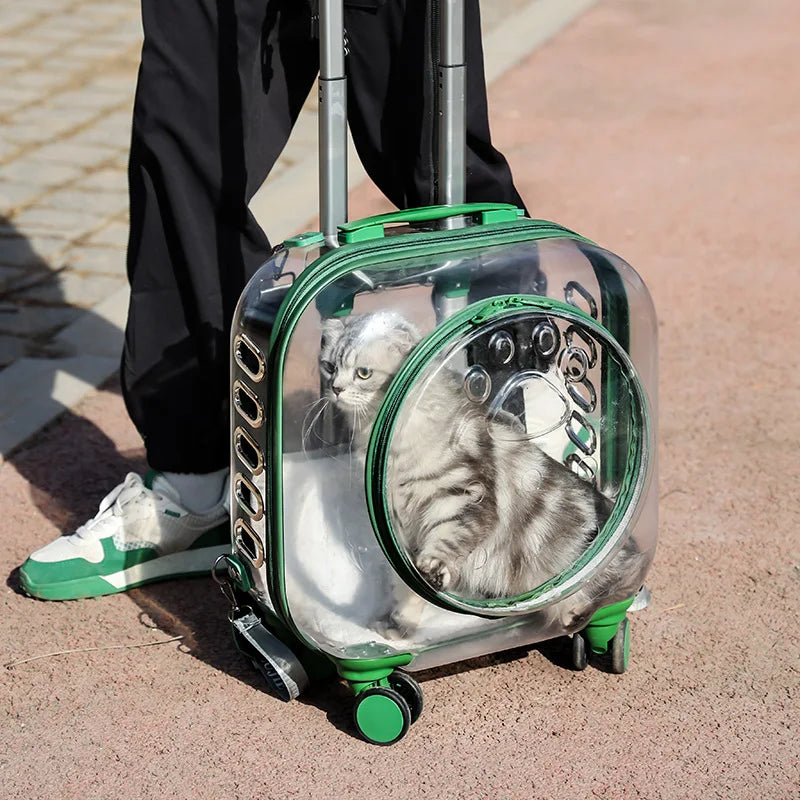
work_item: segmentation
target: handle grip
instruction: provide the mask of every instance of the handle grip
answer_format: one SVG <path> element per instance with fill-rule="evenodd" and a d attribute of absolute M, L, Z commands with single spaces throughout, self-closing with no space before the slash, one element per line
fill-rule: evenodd
<path fill-rule="evenodd" d="M 339 243 L 343 244 L 384 238 L 386 225 L 405 224 L 416 222 L 432 222 L 460 216 L 479 216 L 478 224 L 482 225 L 503 222 L 512 222 L 524 215 L 524 211 L 511 204 L 495 203 L 474 203 L 468 204 L 431 206 L 387 213 L 339 225 Z"/>

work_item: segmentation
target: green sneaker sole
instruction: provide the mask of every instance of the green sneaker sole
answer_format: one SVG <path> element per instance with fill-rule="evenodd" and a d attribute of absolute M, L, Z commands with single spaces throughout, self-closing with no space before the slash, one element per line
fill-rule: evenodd
<path fill-rule="evenodd" d="M 215 560 L 219 556 L 230 552 L 230 543 L 180 552 L 152 559 L 117 572 L 62 581 L 54 581 L 47 583 L 37 582 L 28 575 L 24 565 L 19 569 L 21 588 L 32 597 L 45 600 L 69 600 L 103 596 L 122 592 L 145 584 L 163 580 L 210 575 Z"/>

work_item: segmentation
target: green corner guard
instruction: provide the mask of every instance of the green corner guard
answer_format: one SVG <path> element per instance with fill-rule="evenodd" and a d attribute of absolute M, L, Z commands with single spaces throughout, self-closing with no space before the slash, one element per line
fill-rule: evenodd
<path fill-rule="evenodd" d="M 335 665 L 340 676 L 347 681 L 356 696 L 369 688 L 380 685 L 389 686 L 388 678 L 395 668 L 408 665 L 413 659 L 412 654 L 397 654 L 399 655 L 368 659 L 334 659 Z"/>
<path fill-rule="evenodd" d="M 620 624 L 625 617 L 628 609 L 635 599 L 632 597 L 600 609 L 593 615 L 586 627 L 582 632 L 586 639 L 592 652 L 596 655 L 601 655 L 607 652 L 609 644 L 615 635 Z M 626 648 L 629 648 L 629 636 L 626 641 Z"/>

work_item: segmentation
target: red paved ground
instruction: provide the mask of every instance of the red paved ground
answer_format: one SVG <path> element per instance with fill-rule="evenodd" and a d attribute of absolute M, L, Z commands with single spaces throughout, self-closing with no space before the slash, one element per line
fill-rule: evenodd
<path fill-rule="evenodd" d="M 287 706 L 260 692 L 258 680 L 233 651 L 222 601 L 209 581 L 176 582 L 109 598 L 65 604 L 35 602 L 5 589 L 0 629 L 3 662 L 60 649 L 149 642 L 183 634 L 180 644 L 61 655 L 0 671 L 0 707 L 8 710 L 0 738 L 0 773 L 6 797 L 384 798 L 790 798 L 800 796 L 798 719 L 800 552 L 798 533 L 798 307 L 800 76 L 796 60 L 799 14 L 794 0 L 671 0 L 605 0 L 495 86 L 491 96 L 496 139 L 512 161 L 521 190 L 535 214 L 561 221 L 622 254 L 639 269 L 652 290 L 661 317 L 661 544 L 650 578 L 655 603 L 635 619 L 632 669 L 623 677 L 562 671 L 535 649 L 438 671 L 425 680 L 426 712 L 405 740 L 391 748 L 374 748 L 353 737 L 347 692 L 332 687 Z M 114 390 L 99 391 L 0 468 L 1 558 L 6 574 L 61 528 L 83 520 L 122 471 L 139 466 L 142 451 Z M 356 198 L 356 211 L 381 206 L 367 189 Z"/>

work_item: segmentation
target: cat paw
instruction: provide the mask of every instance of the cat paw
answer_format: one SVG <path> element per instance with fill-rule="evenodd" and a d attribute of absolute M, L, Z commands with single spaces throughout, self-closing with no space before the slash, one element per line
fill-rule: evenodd
<path fill-rule="evenodd" d="M 446 565 L 439 559 L 435 557 L 422 557 L 417 560 L 416 565 L 421 574 L 428 584 L 434 589 L 438 591 L 447 589 L 450 585 L 452 580 L 450 571 Z"/>

